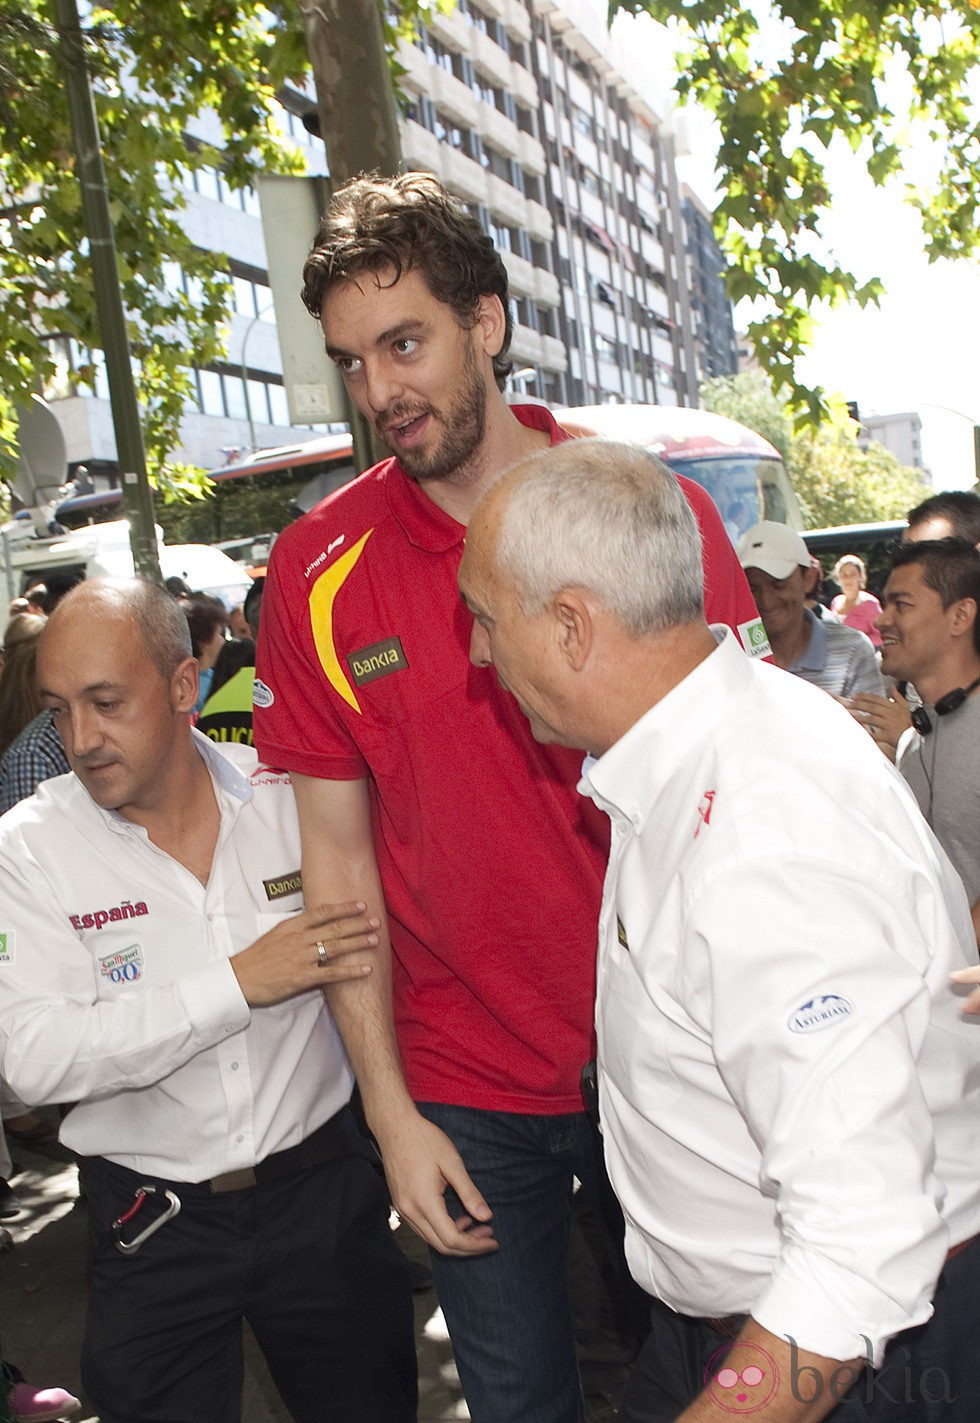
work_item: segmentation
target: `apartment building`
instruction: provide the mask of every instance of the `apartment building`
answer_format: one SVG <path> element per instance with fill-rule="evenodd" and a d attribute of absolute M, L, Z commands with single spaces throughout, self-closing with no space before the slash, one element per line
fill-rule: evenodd
<path fill-rule="evenodd" d="M 505 256 L 515 305 L 512 388 L 559 406 L 624 401 L 695 406 L 700 376 L 715 372 L 690 262 L 668 96 L 654 92 L 647 65 L 607 33 L 603 0 L 459 0 L 449 14 L 432 7 L 414 42 L 399 49 L 406 106 L 400 126 L 405 164 L 433 171 L 479 215 Z M 227 253 L 235 292 L 227 360 L 194 374 L 194 397 L 185 415 L 178 458 L 212 469 L 252 449 L 292 441 L 257 195 L 230 191 L 217 170 L 197 174 L 187 199 L 186 228 L 203 246 Z M 93 476 L 111 473 L 115 454 L 104 385 L 95 398 L 73 397 L 60 404 L 72 464 L 84 462 Z M 313 91 L 310 86 L 282 93 L 283 124 L 313 173 L 326 171 L 323 145 L 315 134 Z M 699 252 L 708 239 L 699 228 Z"/>
<path fill-rule="evenodd" d="M 683 211 L 686 235 L 687 272 L 695 340 L 701 379 L 735 375 L 739 368 L 739 354 L 734 325 L 732 306 L 725 286 L 723 259 L 715 237 L 710 213 L 694 192 L 685 186 L 683 192 Z"/>

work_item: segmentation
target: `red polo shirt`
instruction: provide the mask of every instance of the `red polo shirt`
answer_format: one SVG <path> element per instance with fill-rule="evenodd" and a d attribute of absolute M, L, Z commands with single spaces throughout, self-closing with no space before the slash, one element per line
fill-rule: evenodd
<path fill-rule="evenodd" d="M 306 775 L 333 780 L 370 779 L 376 851 L 390 919 L 396 1027 L 410 1092 L 417 1099 L 514 1112 L 559 1113 L 580 1110 L 579 1072 L 592 1053 L 596 931 L 608 837 L 604 816 L 576 791 L 582 754 L 534 742 L 523 714 L 489 668 L 473 668 L 468 658 L 471 623 L 456 586 L 465 528 L 437 507 L 393 459 L 374 467 L 284 531 L 274 548 L 262 611 L 254 721 L 255 740 L 264 761 Z M 700 487 L 681 481 L 703 531 L 709 619 L 744 626 L 757 616 L 741 569 L 711 499 Z M 567 437 L 543 406 L 515 407 L 523 424 L 548 431 L 554 444 Z"/>

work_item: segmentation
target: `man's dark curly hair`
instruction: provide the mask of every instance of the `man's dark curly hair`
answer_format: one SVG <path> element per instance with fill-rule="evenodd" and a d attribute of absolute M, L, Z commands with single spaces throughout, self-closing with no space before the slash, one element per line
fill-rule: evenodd
<path fill-rule="evenodd" d="M 480 296 L 495 295 L 501 299 L 506 321 L 502 349 L 493 359 L 494 374 L 501 390 L 513 366 L 507 354 L 512 336 L 513 322 L 509 304 L 507 272 L 500 254 L 475 217 L 429 173 L 412 172 L 388 178 L 375 173 L 356 178 L 337 191 L 319 227 L 311 252 L 304 266 L 302 298 L 308 310 L 319 319 L 326 294 L 336 282 L 390 268 L 392 285 L 408 270 L 418 270 L 434 297 L 451 307 L 460 325 L 468 330 L 477 323 Z"/>

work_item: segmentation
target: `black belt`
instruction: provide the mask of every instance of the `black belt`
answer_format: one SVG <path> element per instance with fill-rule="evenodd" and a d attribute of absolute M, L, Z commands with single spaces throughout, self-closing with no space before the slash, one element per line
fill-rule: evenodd
<path fill-rule="evenodd" d="M 349 1106 L 345 1106 L 301 1142 L 273 1153 L 254 1165 L 197 1182 L 173 1180 L 135 1171 L 130 1167 L 101 1158 L 107 1171 L 121 1173 L 137 1187 L 146 1184 L 173 1191 L 178 1197 L 186 1200 L 248 1189 L 273 1183 L 302 1171 L 346 1156 L 361 1155 L 380 1168 L 380 1158 L 375 1147 L 361 1134 Z"/>
<path fill-rule="evenodd" d="M 237 1191 L 275 1182 L 300 1171 L 348 1155 L 363 1155 L 377 1165 L 379 1159 L 375 1148 L 361 1134 L 349 1108 L 345 1107 L 300 1143 L 271 1154 L 253 1166 L 222 1174 L 203 1182 L 215 1194 Z"/>

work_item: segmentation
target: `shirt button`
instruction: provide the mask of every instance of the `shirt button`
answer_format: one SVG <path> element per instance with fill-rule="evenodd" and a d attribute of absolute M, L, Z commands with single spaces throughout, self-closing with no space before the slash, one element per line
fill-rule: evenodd
<path fill-rule="evenodd" d="M 225 1033 L 230 1035 L 236 1031 L 235 1025 L 231 1024 L 225 1024 L 224 1029 Z"/>
<path fill-rule="evenodd" d="M 242 1144 L 244 1141 L 244 1135 L 240 1134 L 236 1138 L 236 1144 Z"/>
<path fill-rule="evenodd" d="M 206 916 L 208 923 L 213 922 L 215 917 L 214 912 L 208 912 Z"/>
<path fill-rule="evenodd" d="M 232 1071 L 237 1071 L 239 1068 L 239 1064 L 236 1060 L 236 1062 L 232 1062 L 230 1066 Z"/>

